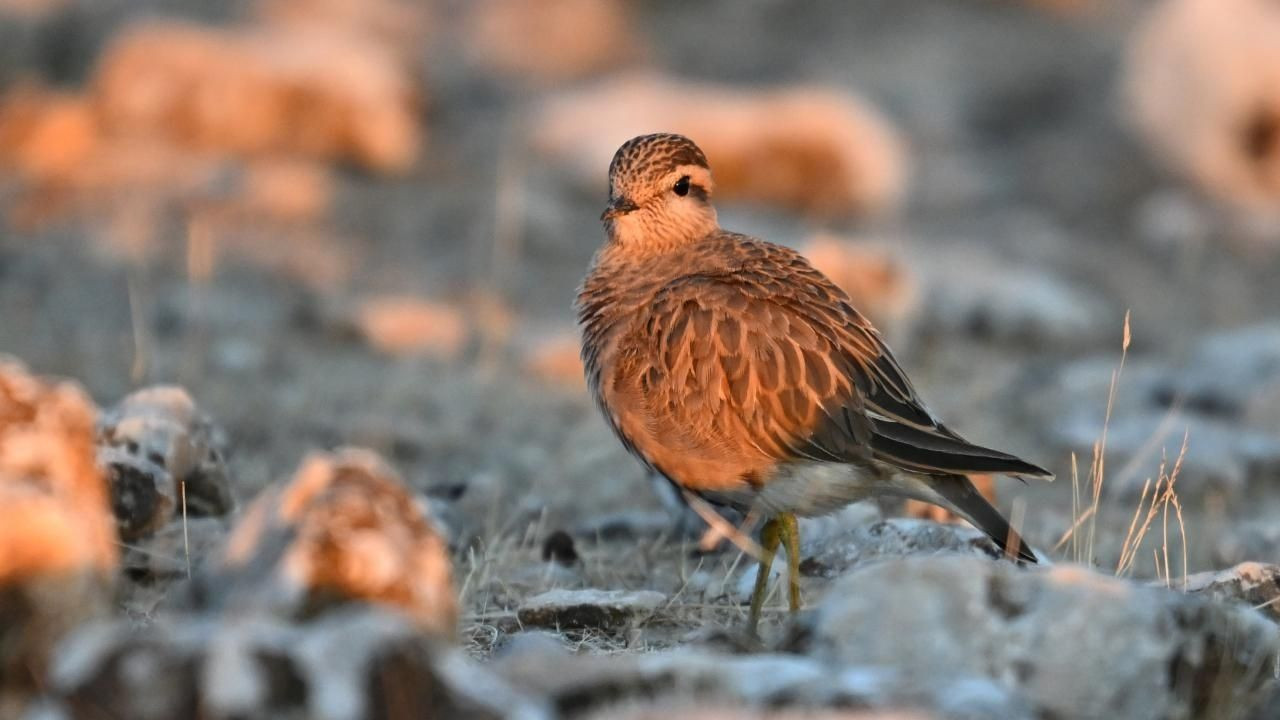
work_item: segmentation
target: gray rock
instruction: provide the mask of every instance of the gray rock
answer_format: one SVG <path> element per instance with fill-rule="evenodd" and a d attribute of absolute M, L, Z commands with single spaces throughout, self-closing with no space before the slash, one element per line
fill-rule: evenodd
<path fill-rule="evenodd" d="M 1234 565 L 1248 561 L 1253 558 L 1280 558 L 1280 524 L 1274 520 L 1274 509 L 1259 519 L 1232 522 L 1219 533 L 1213 545 L 1212 552 L 1214 562 L 1221 565 Z"/>
<path fill-rule="evenodd" d="M 1187 449 L 1182 461 L 1177 488 L 1180 496 L 1199 498 L 1211 493 L 1233 499 L 1239 498 L 1250 484 L 1267 484 L 1280 479 L 1280 438 L 1263 432 L 1245 429 L 1236 424 L 1189 413 L 1162 411 L 1146 411 L 1129 415 L 1114 415 L 1107 425 L 1106 451 L 1109 471 L 1105 477 L 1103 491 L 1113 496 L 1132 497 L 1139 495 L 1147 477 L 1155 478 L 1163 454 L 1166 460 L 1166 471 L 1171 471 L 1182 446 L 1184 432 L 1187 439 Z M 1052 441 L 1060 447 L 1076 453 L 1079 458 L 1091 458 L 1093 444 L 1102 436 L 1103 424 L 1101 413 L 1063 417 L 1055 429 Z"/>
<path fill-rule="evenodd" d="M 1205 595 L 1216 600 L 1237 601 L 1259 609 L 1273 619 L 1280 620 L 1280 566 L 1255 562 L 1243 562 L 1224 570 L 1199 573 L 1188 576 L 1182 589 L 1188 592 Z"/>
<path fill-rule="evenodd" d="M 912 264 L 922 270 L 921 286 L 928 288 L 922 320 L 923 329 L 953 334 L 967 334 L 997 341 L 1060 345 L 1074 347 L 1101 340 L 1118 325 L 1119 318 L 1097 294 L 1036 266 L 1012 263 L 987 247 L 966 245 L 961 247 L 920 249 Z"/>
<path fill-rule="evenodd" d="M 1280 322 L 1250 326 L 1208 334 L 1201 339 L 1180 371 L 1171 374 L 1157 391 L 1161 402 L 1171 405 L 1177 398 L 1187 409 L 1204 415 L 1242 421 L 1248 416 L 1255 400 L 1263 389 L 1280 386 Z"/>
<path fill-rule="evenodd" d="M 420 717 L 536 720 L 550 716 L 541 702 L 519 692 L 454 649 L 436 644 L 397 615 L 362 609 L 329 614 L 311 624 L 295 625 L 265 616 L 222 617 L 206 615 L 163 618 L 143 630 L 134 630 L 120 622 L 87 627 L 72 637 L 55 660 L 45 713 L 48 718 L 123 717 L 145 720 L 183 717 L 242 718 L 306 717 L 319 720 L 394 719 Z"/>
<path fill-rule="evenodd" d="M 959 720 L 1000 718 L 1010 720 L 1033 717 L 1026 702 L 993 681 L 964 673 L 935 677 L 923 683 L 887 666 L 835 665 L 802 656 L 783 654 L 727 655 L 697 650 L 671 650 L 640 655 L 574 656 L 555 651 L 496 662 L 494 670 L 520 688 L 544 693 L 565 718 L 613 716 L 620 710 L 714 706 L 755 714 L 763 710 L 840 708 L 911 709 Z"/>
<path fill-rule="evenodd" d="M 517 618 L 524 626 L 569 629 L 594 629 L 617 631 L 654 612 L 667 601 L 667 597 L 660 592 L 586 589 L 580 590 L 557 589 L 545 592 L 525 600 L 517 610 Z"/>
<path fill-rule="evenodd" d="M 1076 718 L 1184 718 L 1244 714 L 1276 685 L 1273 667 L 1280 650 L 1280 629 L 1255 611 L 1166 590 L 1141 586 L 1075 566 L 1030 570 L 973 557 L 943 555 L 882 562 L 856 569 L 835 584 L 794 640 L 791 647 L 830 664 L 884 664 L 921 681 L 973 673 L 1026 697 L 1039 717 Z"/>
<path fill-rule="evenodd" d="M 802 574 L 828 578 L 839 577 L 853 568 L 880 558 L 943 553 L 957 553 L 988 558 L 1000 558 L 1000 551 L 984 534 L 967 524 L 942 524 L 923 519 L 893 518 L 866 525 L 852 526 L 842 533 L 825 538 L 808 548 L 801 566 Z"/>

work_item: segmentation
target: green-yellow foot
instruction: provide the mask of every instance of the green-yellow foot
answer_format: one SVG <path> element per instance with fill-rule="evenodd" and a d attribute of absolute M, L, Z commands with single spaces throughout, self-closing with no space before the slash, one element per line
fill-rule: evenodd
<path fill-rule="evenodd" d="M 761 554 L 753 593 L 751 598 L 748 622 L 748 633 L 755 638 L 757 634 L 757 627 L 768 584 L 772 562 L 778 546 L 782 544 L 787 553 L 788 571 L 788 594 L 790 611 L 794 613 L 799 610 L 801 604 L 799 582 L 799 537 L 797 520 L 793 513 L 782 513 L 766 522 L 761 531 Z"/>

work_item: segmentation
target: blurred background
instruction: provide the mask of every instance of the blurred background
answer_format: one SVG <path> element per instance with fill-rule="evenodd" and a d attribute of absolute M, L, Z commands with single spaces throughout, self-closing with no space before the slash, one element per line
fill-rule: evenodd
<path fill-rule="evenodd" d="M 934 410 L 973 441 L 1009 450 L 1059 472 L 1053 486 L 996 485 L 995 497 L 1038 547 L 1054 548 L 1090 504 L 1090 477 L 1103 474 L 1091 560 L 1113 570 L 1144 485 L 1186 445 L 1178 480 L 1191 571 L 1280 554 L 1280 412 L 1280 6 L 1269 0 L 872 0 L 849 2 L 607 0 L 0 0 L 0 348 L 40 372 L 77 378 L 105 406 L 146 383 L 177 382 L 227 431 L 233 493 L 241 505 L 312 449 L 353 443 L 377 450 L 415 487 L 446 507 L 467 611 L 488 591 L 517 592 L 519 567 L 549 530 L 664 526 L 662 504 L 591 406 L 582 380 L 570 302 L 602 234 L 607 162 L 620 142 L 645 131 L 682 131 L 707 150 L 717 183 L 716 203 L 724 226 L 804 249 L 882 329 Z M 472 582 L 477 549 L 496 547 L 514 558 Z M 1139 577 L 1159 574 L 1144 550 L 1131 569 Z M 1104 469 L 1094 458 L 1110 405 Z"/>

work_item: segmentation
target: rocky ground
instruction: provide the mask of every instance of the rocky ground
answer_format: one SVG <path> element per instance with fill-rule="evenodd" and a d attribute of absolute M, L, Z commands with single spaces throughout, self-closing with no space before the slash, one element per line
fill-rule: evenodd
<path fill-rule="evenodd" d="M 0 2 L 0 203 L 0 351 L 21 361 L 0 367 L 0 545 L 1 614 L 31 631 L 0 636 L 0 713 L 55 717 L 322 717 L 838 717 L 1077 718 L 1274 717 L 1277 711 L 1280 472 L 1280 230 L 1273 212 L 1200 155 L 1163 157 L 1161 114 L 1134 123 L 1128 86 L 1145 78 L 1134 38 L 1157 3 L 1131 2 L 553 3 L 532 14 L 524 3 L 136 2 Z M 596 245 L 610 132 L 627 122 L 728 125 L 718 154 L 768 172 L 725 172 L 722 224 L 807 249 L 880 323 L 935 412 L 976 441 L 1018 453 L 1059 473 L 1050 486 L 996 479 L 996 500 L 1053 566 L 1023 569 L 998 558 L 976 532 L 888 506 L 858 506 L 802 525 L 805 613 L 791 619 L 775 587 L 758 642 L 742 635 L 754 564 L 728 543 L 705 548 L 697 521 L 671 512 L 602 422 L 582 387 L 569 302 Z M 305 111 L 229 119 L 177 91 L 173 114 L 149 114 L 136 89 L 204 85 L 272 96 L 282 84 Z M 1189 146 L 1238 131 L 1264 191 L 1280 174 L 1280 147 L 1254 117 L 1187 128 Z M 172 44 L 170 24 L 140 36 L 141 53 L 109 50 L 148 12 L 197 26 Z M 275 54 L 311 31 L 344 53 Z M 206 78 L 201 48 L 246 74 Z M 112 541 L 92 517 L 105 492 L 116 516 Z M 555 36 L 555 28 L 589 17 L 594 31 Z M 775 137 L 778 126 L 801 127 L 805 144 Z M 361 93 L 331 82 L 351 67 Z M 775 141 L 786 150 L 762 159 L 752 149 Z M 809 87 L 800 98 L 752 89 Z"/>

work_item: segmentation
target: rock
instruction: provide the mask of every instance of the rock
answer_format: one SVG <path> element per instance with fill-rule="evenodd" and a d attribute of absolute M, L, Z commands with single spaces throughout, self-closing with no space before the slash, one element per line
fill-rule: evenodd
<path fill-rule="evenodd" d="M 193 517 L 184 521 L 180 518 L 172 520 L 152 534 L 125 546 L 121 566 L 131 578 L 138 582 L 155 583 L 175 580 L 192 576 L 221 546 L 229 534 L 228 519 L 220 517 Z"/>
<path fill-rule="evenodd" d="M 1212 549 L 1213 562 L 1223 565 L 1233 565 L 1248 562 L 1250 558 L 1269 558 L 1280 557 L 1280 524 L 1275 523 L 1268 514 L 1266 517 L 1255 519 L 1231 520 L 1228 526 L 1218 533 Z"/>
<path fill-rule="evenodd" d="M 1273 212 L 1280 209 L 1280 12 L 1270 0 L 1166 0 L 1152 5 L 1130 42 L 1124 84 L 1129 116 L 1157 160 L 1197 184 L 1199 188 L 1231 206 Z"/>
<path fill-rule="evenodd" d="M 192 717 L 305 717 L 319 720 L 437 718 L 517 718 L 534 720 L 550 716 L 539 701 L 516 691 L 456 651 L 422 635 L 404 617 L 369 609 L 339 611 L 300 626 L 262 615 L 165 617 L 138 631 L 120 622 L 87 628 L 75 636 L 59 654 L 50 689 L 52 700 L 48 718 L 75 718 L 95 716 L 127 717 L 142 720 Z"/>
<path fill-rule="evenodd" d="M 225 439 L 223 431 L 202 412 L 182 387 L 161 385 L 142 389 L 128 395 L 114 407 L 103 413 L 98 425 L 99 461 L 107 470 L 118 528 L 124 540 L 133 540 L 151 533 L 175 517 L 197 517 L 227 515 L 234 507 L 225 460 Z"/>
<path fill-rule="evenodd" d="M 1156 402 L 1166 407 L 1178 402 L 1188 410 L 1202 415 L 1238 421 L 1246 420 L 1252 415 L 1265 415 L 1265 410 L 1257 406 L 1260 398 L 1280 387 L 1280 323 L 1265 323 L 1206 334 L 1197 342 L 1190 356 L 1177 372 L 1168 375 L 1154 388 Z"/>
<path fill-rule="evenodd" d="M 578 590 L 556 589 L 539 594 L 524 601 L 517 610 L 517 617 L 523 626 L 578 630 L 591 629 L 615 632 L 637 621 L 642 621 L 659 609 L 668 600 L 664 594 L 653 591 L 633 591 L 588 589 Z"/>
<path fill-rule="evenodd" d="M 462 311 L 455 306 L 407 296 L 383 296 L 364 301 L 355 312 L 354 322 L 360 333 L 372 347 L 390 355 L 426 355 L 445 358 L 455 358 L 461 355 L 471 337 L 471 329 Z"/>
<path fill-rule="evenodd" d="M 1186 592 L 1205 595 L 1216 600 L 1238 601 L 1261 610 L 1274 619 L 1280 620 L 1280 566 L 1255 562 L 1243 562 L 1225 570 L 1199 573 L 1188 576 L 1182 587 Z"/>
<path fill-rule="evenodd" d="M 95 461 L 93 434 L 96 407 L 81 388 L 72 382 L 38 378 L 15 360 L 0 355 L 0 519 L 0 664 L 0 717 L 16 716 L 28 695 L 44 684 L 46 665 L 56 644 L 77 624 L 108 611 L 118 555 L 103 476 Z"/>
<path fill-rule="evenodd" d="M 1180 496 L 1200 498 L 1211 494 L 1234 500 L 1239 499 L 1250 483 L 1269 484 L 1280 477 L 1280 440 L 1266 433 L 1243 429 L 1235 424 L 1184 413 L 1147 411 L 1136 415 L 1113 416 L 1107 427 L 1107 463 L 1116 470 L 1106 475 L 1102 491 L 1113 497 L 1131 498 L 1140 495 L 1145 479 L 1154 476 L 1164 454 L 1167 471 L 1172 469 L 1180 451 L 1185 432 L 1188 449 L 1183 457 L 1176 488 Z M 1093 444 L 1101 437 L 1103 423 L 1099 415 L 1065 415 L 1053 431 L 1052 442 L 1082 458 L 1091 458 Z M 1136 470 L 1123 475 L 1120 470 L 1127 467 Z"/>
<path fill-rule="evenodd" d="M 539 150 L 570 171 L 583 186 L 598 192 L 601 172 L 619 146 L 629 138 L 659 128 L 688 135 L 704 150 L 715 175 L 715 195 L 728 201 L 762 203 L 819 216 L 886 213 L 898 206 L 906 190 L 907 154 L 895 128 L 865 101 L 844 91 L 821 87 L 756 90 L 685 82 L 646 74 L 632 74 L 553 97 L 540 109 L 533 123 L 533 143 Z"/>
<path fill-rule="evenodd" d="M 700 707 L 732 708 L 734 717 L 772 717 L 765 711 L 819 711 L 825 708 L 906 709 L 906 717 L 940 717 L 975 720 L 1032 718 L 1026 703 L 993 682 L 963 673 L 930 678 L 927 682 L 918 682 L 889 667 L 874 667 L 862 664 L 834 665 L 801 656 L 780 654 L 726 655 L 687 649 L 655 652 L 638 655 L 572 656 L 554 647 L 498 659 L 493 669 L 518 687 L 544 693 L 566 718 L 615 717 L 624 712 L 688 711 Z"/>
<path fill-rule="evenodd" d="M 96 114 L 107 132 L 170 142 L 194 150 L 236 155 L 299 154 L 323 160 L 352 162 L 373 172 L 403 173 L 415 162 L 422 141 L 416 106 L 416 85 L 391 49 L 358 34 L 310 31 L 283 26 L 243 27 L 208 27 L 171 21 L 141 21 L 119 34 L 102 55 L 91 89 Z"/>
<path fill-rule="evenodd" d="M 839 577 L 851 570 L 878 559 L 945 553 L 952 554 L 957 553 L 993 559 L 1002 557 L 999 549 L 980 531 L 967 524 L 941 524 L 932 521 L 908 518 L 891 518 L 882 521 L 851 526 L 841 533 L 831 535 L 813 544 L 806 543 L 805 554 L 801 564 L 802 575 L 829 578 Z"/>
<path fill-rule="evenodd" d="M 469 54 L 483 66 L 494 72 L 521 79 L 552 83 L 589 75 L 614 68 L 641 55 L 640 43 L 633 31 L 634 26 L 627 3 L 617 0 L 480 0 L 469 4 L 465 20 L 466 48 Z"/>
<path fill-rule="evenodd" d="M 921 324 L 922 330 L 972 336 L 1005 343 L 1021 343 L 1031 347 L 1054 345 L 1075 348 L 1107 338 L 1121 320 L 1094 291 L 1070 282 L 1042 267 L 1013 263 L 989 249 L 967 246 L 916 248 L 911 252 L 909 264 L 921 273 L 920 285 L 926 289 Z"/>
<path fill-rule="evenodd" d="M 204 602 L 217 607 L 256 607 L 290 617 L 309 617 L 353 600 L 384 605 L 401 611 L 424 630 L 451 638 L 456 630 L 458 610 L 452 579 L 452 568 L 445 541 L 430 520 L 425 506 L 374 452 L 347 447 L 333 452 L 308 455 L 290 482 L 267 488 L 247 509 L 205 582 Z"/>
<path fill-rule="evenodd" d="M 944 555 L 887 561 L 858 568 L 835 583 L 792 643 L 792 648 L 828 664 L 885 664 L 922 681 L 973 673 L 1024 697 L 1038 717 L 1079 718 L 1115 717 L 1136 718 L 1206 717 L 1229 712 L 1242 716 L 1275 688 L 1274 661 L 1280 649 L 1280 629 L 1255 611 L 1166 590 L 1141 586 L 1072 565 L 1032 570 L 972 557 Z"/>

